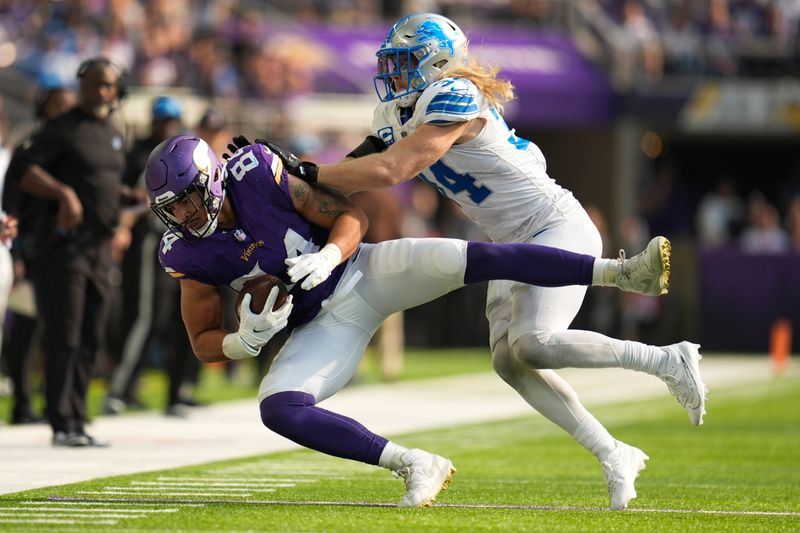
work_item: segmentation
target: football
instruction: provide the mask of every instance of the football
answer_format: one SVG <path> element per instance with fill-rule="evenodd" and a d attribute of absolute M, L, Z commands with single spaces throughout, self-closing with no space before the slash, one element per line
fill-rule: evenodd
<path fill-rule="evenodd" d="M 245 294 L 251 294 L 250 310 L 256 314 L 261 312 L 273 287 L 277 285 L 279 290 L 279 294 L 273 307 L 273 311 L 279 308 L 284 304 L 289 293 L 287 287 L 278 277 L 268 274 L 264 274 L 247 281 L 239 292 L 235 305 L 235 314 L 238 323 L 240 316 L 240 312 L 241 304 Z"/>

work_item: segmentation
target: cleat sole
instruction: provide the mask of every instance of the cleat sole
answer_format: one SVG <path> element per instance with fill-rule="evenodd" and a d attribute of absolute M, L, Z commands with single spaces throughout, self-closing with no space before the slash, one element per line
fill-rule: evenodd
<path fill-rule="evenodd" d="M 436 500 L 439 494 L 440 494 L 448 489 L 453 477 L 457 472 L 456 468 L 451 465 L 447 477 L 443 481 L 441 486 L 438 492 L 428 500 L 420 503 L 419 508 L 430 508 Z"/>
<path fill-rule="evenodd" d="M 660 296 L 669 293 L 671 266 L 671 244 L 669 240 L 663 237 L 659 242 L 659 252 L 663 271 L 660 277 L 659 281 L 661 289 L 660 292 Z"/>

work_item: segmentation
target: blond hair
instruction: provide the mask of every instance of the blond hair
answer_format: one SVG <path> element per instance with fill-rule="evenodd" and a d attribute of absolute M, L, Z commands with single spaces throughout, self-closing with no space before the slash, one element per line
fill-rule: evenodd
<path fill-rule="evenodd" d="M 496 78 L 499 68 L 497 67 L 485 66 L 481 64 L 473 57 L 469 57 L 465 65 L 447 71 L 442 77 L 452 78 L 457 77 L 466 79 L 473 83 L 484 96 L 490 106 L 495 107 L 499 113 L 503 114 L 503 105 L 514 98 L 514 89 L 513 85 L 510 81 Z"/>

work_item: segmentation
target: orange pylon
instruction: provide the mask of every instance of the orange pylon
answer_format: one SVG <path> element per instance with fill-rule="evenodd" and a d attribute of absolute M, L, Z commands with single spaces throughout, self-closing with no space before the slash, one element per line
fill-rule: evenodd
<path fill-rule="evenodd" d="M 776 375 L 783 374 L 786 370 L 791 352 L 792 340 L 792 327 L 790 321 L 786 319 L 778 319 L 772 324 L 770 339 L 770 352 L 773 366 L 773 370 Z"/>

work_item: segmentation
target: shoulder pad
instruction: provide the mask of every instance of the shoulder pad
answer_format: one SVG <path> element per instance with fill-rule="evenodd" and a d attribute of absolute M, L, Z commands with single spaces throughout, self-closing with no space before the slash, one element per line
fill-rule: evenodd
<path fill-rule="evenodd" d="M 421 123 L 437 124 L 444 125 L 459 122 L 464 122 L 478 117 L 481 111 L 482 97 L 477 88 L 472 82 L 462 78 L 448 78 L 438 81 L 424 90 L 416 106 L 416 113 L 422 114 Z"/>

